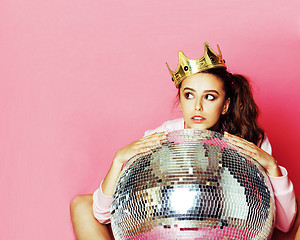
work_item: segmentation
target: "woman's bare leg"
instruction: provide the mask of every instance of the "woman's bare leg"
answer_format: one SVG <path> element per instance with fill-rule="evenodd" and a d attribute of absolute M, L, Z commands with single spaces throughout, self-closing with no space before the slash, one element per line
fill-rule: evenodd
<path fill-rule="evenodd" d="M 295 237 L 295 240 L 300 240 L 300 227 L 299 227 Z"/>
<path fill-rule="evenodd" d="M 297 208 L 298 210 L 296 218 L 294 223 L 291 229 L 288 233 L 284 233 L 276 229 L 274 231 L 273 235 L 272 240 L 300 240 L 300 212 L 299 214 L 300 206 L 300 198 L 297 198 Z"/>
<path fill-rule="evenodd" d="M 105 240 L 109 240 L 113 239 L 110 231 L 109 230 L 108 226 L 100 223 L 94 218 L 92 207 L 93 201 L 92 195 L 81 195 L 75 197 L 71 202 L 70 206 L 70 210 L 71 218 L 75 235 L 77 240 Z"/>
<path fill-rule="evenodd" d="M 75 197 L 71 202 L 70 206 L 72 225 L 73 223 L 74 232 L 77 240 L 109 240 L 113 239 L 111 231 L 110 226 L 105 225 L 101 224 L 94 218 L 93 213 L 92 206 L 93 202 L 92 195 L 81 195 Z M 300 212 L 299 214 L 300 206 L 300 199 L 297 199 L 298 214 L 297 214 L 295 222 L 292 228 L 288 233 L 284 233 L 276 229 L 275 230 L 273 235 L 272 240 L 278 240 L 276 239 L 285 240 L 300 240 Z"/>

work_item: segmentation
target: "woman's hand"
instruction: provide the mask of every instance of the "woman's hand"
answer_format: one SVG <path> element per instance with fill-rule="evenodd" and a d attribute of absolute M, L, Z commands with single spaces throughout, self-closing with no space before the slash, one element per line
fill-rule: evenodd
<path fill-rule="evenodd" d="M 102 183 L 102 190 L 103 194 L 109 197 L 113 195 L 117 181 L 124 163 L 137 154 L 147 152 L 160 146 L 163 141 L 167 138 L 167 132 L 161 132 L 159 133 L 155 133 L 151 135 L 142 138 L 134 142 L 129 144 L 118 151 L 115 156 L 112 164 L 105 178 Z"/>
<path fill-rule="evenodd" d="M 234 135 L 233 135 L 226 132 L 224 134 L 225 140 L 226 140 L 230 143 L 238 147 L 240 152 L 247 155 L 251 157 L 261 164 L 265 169 L 270 176 L 278 177 L 282 175 L 278 165 L 277 164 L 276 160 L 269 154 L 257 146 L 253 143 Z"/>
<path fill-rule="evenodd" d="M 166 132 L 161 132 L 159 133 L 155 133 L 142 138 L 136 141 L 131 143 L 118 151 L 115 156 L 114 159 L 114 163 L 123 165 L 125 162 L 137 154 L 148 152 L 157 147 L 160 146 L 163 141 L 166 140 L 167 134 Z"/>

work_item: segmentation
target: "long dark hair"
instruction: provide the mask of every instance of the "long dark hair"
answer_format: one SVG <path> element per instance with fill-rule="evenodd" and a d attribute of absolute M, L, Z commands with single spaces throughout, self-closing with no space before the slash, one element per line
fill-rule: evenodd
<path fill-rule="evenodd" d="M 224 132 L 226 131 L 234 135 L 236 135 L 249 141 L 257 145 L 261 144 L 264 138 L 264 133 L 263 129 L 258 126 L 257 119 L 259 114 L 259 110 L 253 98 L 252 89 L 247 78 L 239 74 L 232 74 L 228 72 L 223 68 L 213 68 L 208 70 L 202 71 L 202 73 L 208 73 L 214 75 L 223 81 L 224 91 L 225 89 L 225 99 L 230 98 L 230 103 L 228 111 L 225 115 L 221 115 L 220 120 L 220 132 Z M 178 99 L 180 98 L 180 90 L 181 84 L 179 84 Z"/>

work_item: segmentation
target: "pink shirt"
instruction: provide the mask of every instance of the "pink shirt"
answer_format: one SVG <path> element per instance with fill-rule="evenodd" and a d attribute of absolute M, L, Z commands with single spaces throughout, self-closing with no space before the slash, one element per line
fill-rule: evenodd
<path fill-rule="evenodd" d="M 280 168 L 282 175 L 281 177 L 275 177 L 269 176 L 270 181 L 272 185 L 274 191 L 276 208 L 276 228 L 284 232 L 288 232 L 292 225 L 296 215 L 296 206 L 295 195 L 292 182 L 288 178 L 287 170 L 283 167 L 280 166 Z M 93 210 L 95 218 L 101 223 L 107 224 L 110 223 L 110 209 L 113 199 L 112 197 L 108 197 L 104 195 L 102 191 L 102 181 L 99 188 L 93 193 Z M 179 130 L 184 129 L 184 122 L 183 118 L 178 118 L 180 119 L 171 120 L 164 123 L 156 129 L 146 131 L 144 135 L 145 136 L 158 132 Z M 270 143 L 266 136 L 262 143 L 261 148 L 262 149 L 271 155 L 272 151 Z"/>

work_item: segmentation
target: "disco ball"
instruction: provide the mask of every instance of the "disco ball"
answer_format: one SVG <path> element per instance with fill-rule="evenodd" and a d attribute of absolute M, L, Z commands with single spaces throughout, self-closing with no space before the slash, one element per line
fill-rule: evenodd
<path fill-rule="evenodd" d="M 223 140 L 223 134 L 211 131 L 185 129 L 169 133 L 166 141 L 159 147 L 147 153 L 137 155 L 129 160 L 123 169 L 117 183 L 111 210 L 111 225 L 115 239 L 133 240 L 140 239 L 258 239 L 270 239 L 273 230 L 275 218 L 275 210 L 274 197 L 271 185 L 263 167 L 250 157 L 240 153 L 236 147 Z"/>

